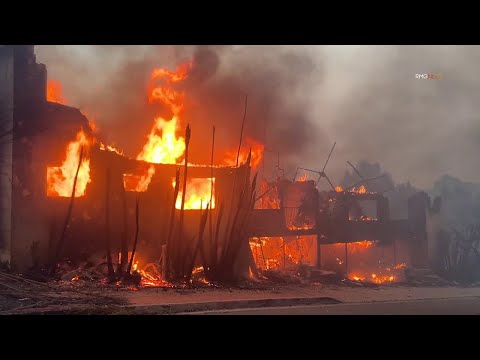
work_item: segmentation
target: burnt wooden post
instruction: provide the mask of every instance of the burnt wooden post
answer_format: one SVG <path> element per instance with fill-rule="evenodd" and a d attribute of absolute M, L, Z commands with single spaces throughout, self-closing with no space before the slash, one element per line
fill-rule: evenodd
<path fill-rule="evenodd" d="M 321 246 L 320 237 L 321 236 L 317 235 L 317 258 L 316 267 L 319 269 L 321 269 Z"/>
<path fill-rule="evenodd" d="M 315 186 L 314 213 L 314 220 L 316 233 L 317 245 L 317 257 L 316 266 L 319 270 L 321 267 L 321 249 L 320 238 L 321 238 L 319 230 L 320 216 L 320 195 L 318 190 Z"/>
<path fill-rule="evenodd" d="M 345 266 L 346 274 L 346 278 L 348 278 L 348 243 L 345 243 Z"/>
<path fill-rule="evenodd" d="M 396 243 L 396 239 L 394 239 L 392 243 L 393 249 L 393 261 L 395 267 L 397 263 L 397 254 Z"/>
<path fill-rule="evenodd" d="M 115 277 L 115 273 L 113 267 L 111 254 L 110 235 L 110 202 L 111 180 L 111 169 L 108 167 L 106 170 L 106 177 L 105 200 L 105 234 L 106 252 L 108 272 L 108 277 L 110 281 L 113 281 Z"/>
<path fill-rule="evenodd" d="M 79 161 L 74 179 L 72 191 L 70 201 L 61 235 L 57 245 L 53 260 L 49 271 L 50 275 L 54 275 L 56 268 L 57 263 L 60 257 L 63 246 L 64 245 L 66 232 L 70 221 L 73 207 L 74 203 L 76 190 L 76 186 L 78 178 L 79 171 L 83 160 L 84 149 L 82 145 L 81 150 L 80 148 Z"/>

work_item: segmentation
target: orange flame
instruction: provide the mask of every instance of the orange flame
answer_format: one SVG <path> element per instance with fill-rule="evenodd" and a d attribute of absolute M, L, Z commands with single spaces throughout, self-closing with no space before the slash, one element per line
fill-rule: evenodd
<path fill-rule="evenodd" d="M 377 284 L 381 284 L 396 281 L 396 277 L 393 275 L 378 275 L 374 273 L 372 273 L 369 275 L 352 274 L 354 273 L 350 274 L 349 274 L 348 278 L 352 280 L 359 281 L 364 281 L 373 283 Z"/>
<path fill-rule="evenodd" d="M 367 191 L 364 185 L 360 186 L 357 190 L 354 186 L 354 188 L 349 191 L 351 192 L 361 194 L 366 194 L 367 192 Z"/>
<path fill-rule="evenodd" d="M 363 241 L 355 242 L 351 243 L 347 243 L 348 249 L 349 251 L 353 252 L 357 252 L 362 251 L 373 246 L 375 243 L 375 241 L 371 241 L 365 240 Z M 335 244 L 338 246 L 346 246 L 343 244 Z"/>
<path fill-rule="evenodd" d="M 342 192 L 345 190 L 340 186 L 336 186 L 335 189 L 336 192 Z"/>
<path fill-rule="evenodd" d="M 112 145 L 106 145 L 100 142 L 99 144 L 100 150 L 105 151 L 107 151 L 114 152 L 120 155 L 123 155 L 123 151 L 119 149 Z"/>
<path fill-rule="evenodd" d="M 210 178 L 194 178 L 190 179 L 187 179 L 187 187 L 184 206 L 184 209 L 206 209 L 207 206 L 210 200 L 212 179 Z M 179 190 L 175 205 L 176 209 L 181 209 L 182 190 Z M 212 201 L 212 205 L 208 208 L 215 209 L 215 195 L 213 192 Z M 172 187 L 175 188 L 175 179 L 172 179 Z M 215 178 L 213 178 L 213 184 L 215 187 Z"/>
<path fill-rule="evenodd" d="M 168 120 L 160 116 L 154 119 L 154 124 L 144 146 L 136 159 L 152 163 L 173 164 L 179 163 L 185 152 L 185 138 L 176 135 L 180 127 L 180 114 L 183 109 L 185 92 L 175 90 L 173 86 L 187 78 L 188 72 L 191 67 L 191 63 L 187 63 L 178 67 L 175 72 L 162 68 L 154 69 L 151 75 L 151 81 L 149 85 L 148 98 L 150 103 L 160 103 L 167 106 L 173 116 Z M 124 175 L 130 180 L 123 179 L 127 191 L 146 191 L 155 172 L 155 168 L 151 166 L 146 173 L 140 176 L 129 174 Z M 162 81 L 160 85 L 156 85 L 158 81 Z M 139 180 L 135 183 L 132 179 Z"/>
<path fill-rule="evenodd" d="M 250 149 L 250 147 L 252 152 L 251 157 L 251 167 L 255 169 L 259 166 L 263 156 L 264 149 L 264 145 L 260 143 L 249 137 L 246 137 L 244 145 L 240 151 L 238 164 L 242 164 L 246 163 Z M 236 166 L 237 150 L 232 150 L 227 152 L 224 162 L 225 165 Z"/>
<path fill-rule="evenodd" d="M 84 155 L 90 144 L 90 142 L 82 129 L 76 134 L 76 140 L 69 143 L 67 147 L 65 159 L 63 163 L 60 167 L 47 167 L 47 196 L 53 196 L 70 197 L 72 193 L 74 180 L 76 172 L 77 171 L 81 148 L 84 147 Z M 90 173 L 90 160 L 84 157 L 79 170 L 77 180 L 74 197 L 84 196 L 86 190 L 87 184 L 91 182 Z"/>
<path fill-rule="evenodd" d="M 137 160 L 142 160 L 153 163 L 173 164 L 177 163 L 177 159 L 183 156 L 185 149 L 185 142 L 183 137 L 177 137 L 176 132 L 178 129 L 178 120 L 177 116 L 173 116 L 171 120 L 168 121 L 160 117 L 155 119 L 155 123 L 148 137 L 147 142 L 140 153 L 137 157 Z"/>
<path fill-rule="evenodd" d="M 307 174 L 305 174 L 299 178 L 298 181 L 300 182 L 304 182 L 309 180 L 309 178 Z"/>
<path fill-rule="evenodd" d="M 146 192 L 153 176 L 155 173 L 155 168 L 152 164 L 144 174 L 140 175 L 128 174 L 124 174 L 124 188 L 128 191 L 142 192 Z"/>
<path fill-rule="evenodd" d="M 53 80 L 48 80 L 47 83 L 47 101 L 62 104 L 66 104 L 67 100 L 63 97 L 62 92 L 63 92 L 62 85 L 59 81 Z"/>

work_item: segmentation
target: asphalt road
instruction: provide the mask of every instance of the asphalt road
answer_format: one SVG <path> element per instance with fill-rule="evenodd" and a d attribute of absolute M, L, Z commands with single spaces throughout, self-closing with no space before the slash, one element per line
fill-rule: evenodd
<path fill-rule="evenodd" d="M 319 305 L 297 306 L 269 308 L 241 309 L 234 310 L 212 311 L 201 312 L 192 314 L 231 315 L 480 315 L 480 297 L 460 297 L 462 298 L 429 299 L 406 301 L 375 302 L 363 303 L 346 303 L 330 305 Z"/>

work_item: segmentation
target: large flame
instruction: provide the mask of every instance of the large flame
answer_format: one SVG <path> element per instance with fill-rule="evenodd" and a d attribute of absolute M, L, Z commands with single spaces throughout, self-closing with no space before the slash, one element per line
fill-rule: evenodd
<path fill-rule="evenodd" d="M 62 85 L 59 81 L 53 80 L 48 80 L 47 83 L 47 101 L 62 104 L 66 104 L 66 101 L 67 102 L 63 96 L 62 92 Z"/>
<path fill-rule="evenodd" d="M 168 107 L 173 116 L 169 120 L 159 116 L 154 120 L 154 124 L 142 151 L 138 154 L 137 159 L 153 163 L 173 164 L 177 163 L 184 154 L 185 150 L 185 140 L 182 136 L 177 137 L 177 133 L 180 125 L 180 115 L 183 109 L 184 103 L 185 93 L 174 89 L 174 84 L 183 81 L 187 76 L 188 71 L 191 67 L 191 63 L 180 65 L 175 72 L 160 68 L 154 69 L 151 75 L 151 82 L 149 86 L 149 102 L 162 104 Z"/>
<path fill-rule="evenodd" d="M 154 124 L 141 151 L 138 155 L 136 159 L 152 163 L 173 164 L 179 163 L 185 152 L 185 138 L 176 135 L 180 128 L 180 116 L 183 109 L 185 93 L 174 89 L 174 85 L 186 79 L 188 71 L 191 67 L 191 63 L 187 63 L 178 67 L 175 72 L 162 68 L 154 69 L 151 75 L 151 81 L 148 88 L 148 97 L 150 104 L 159 103 L 165 105 L 173 115 L 169 120 L 159 116 L 154 119 Z M 147 172 L 141 175 L 126 174 L 129 180 L 124 179 L 124 183 L 128 191 L 133 191 L 142 192 L 147 190 L 152 178 L 155 173 L 155 168 L 150 166 Z"/>
<path fill-rule="evenodd" d="M 213 189 L 215 189 L 215 178 L 193 178 L 191 179 L 187 179 L 186 195 L 185 198 L 184 209 L 206 209 L 211 197 L 211 186 L 213 182 Z M 181 209 L 182 190 L 180 190 L 177 197 L 176 202 L 176 208 Z M 215 208 L 215 197 L 213 193 L 212 200 L 211 209 Z M 175 179 L 172 179 L 172 187 L 175 188 Z"/>
<path fill-rule="evenodd" d="M 137 160 L 142 160 L 152 163 L 173 164 L 177 163 L 177 159 L 181 158 L 184 154 L 185 150 L 185 142 L 183 137 L 177 137 L 176 132 L 178 129 L 178 116 L 173 116 L 171 120 L 166 120 L 160 117 L 156 118 L 154 125 L 142 150 L 137 157 Z"/>
<path fill-rule="evenodd" d="M 85 195 L 87 184 L 91 182 L 90 173 L 90 160 L 85 157 L 87 149 L 91 143 L 82 129 L 76 134 L 76 140 L 69 143 L 66 150 L 65 159 L 60 167 L 47 167 L 47 196 L 53 196 L 70 197 L 72 194 L 75 175 L 78 167 L 80 156 L 81 148 L 84 147 L 84 156 L 78 174 L 75 190 L 75 197 L 79 197 Z"/>

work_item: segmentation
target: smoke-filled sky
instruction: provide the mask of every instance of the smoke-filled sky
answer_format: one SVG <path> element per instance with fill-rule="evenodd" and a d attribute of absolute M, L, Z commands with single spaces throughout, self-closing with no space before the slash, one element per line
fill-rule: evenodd
<path fill-rule="evenodd" d="M 198 162 L 206 160 L 210 143 L 211 125 L 216 125 L 220 148 L 236 148 L 246 94 L 248 98 L 246 134 L 262 143 L 266 137 L 266 147 L 281 153 L 281 166 L 293 174 L 297 165 L 320 170 L 334 141 L 337 145 L 326 172 L 335 184 L 339 183 L 348 167 L 346 160 L 355 163 L 363 160 L 378 162 L 399 182 L 410 181 L 420 188 L 430 188 L 435 180 L 447 173 L 467 181 L 480 182 L 480 171 L 476 162 L 480 149 L 480 76 L 479 72 L 480 48 L 476 46 L 36 46 L 37 60 L 47 65 L 49 79 L 59 80 L 63 85 L 64 96 L 68 103 L 95 117 L 107 142 L 114 143 L 134 158 L 141 149 L 158 110 L 147 106 L 145 89 L 153 67 L 166 67 L 174 70 L 180 63 L 194 59 L 194 68 L 183 88 L 189 101 L 184 121 L 192 125 L 192 147 L 198 150 Z M 440 73 L 444 77 L 439 80 L 415 80 L 415 73 Z M 273 162 L 273 156 L 267 154 L 267 162 Z"/>

